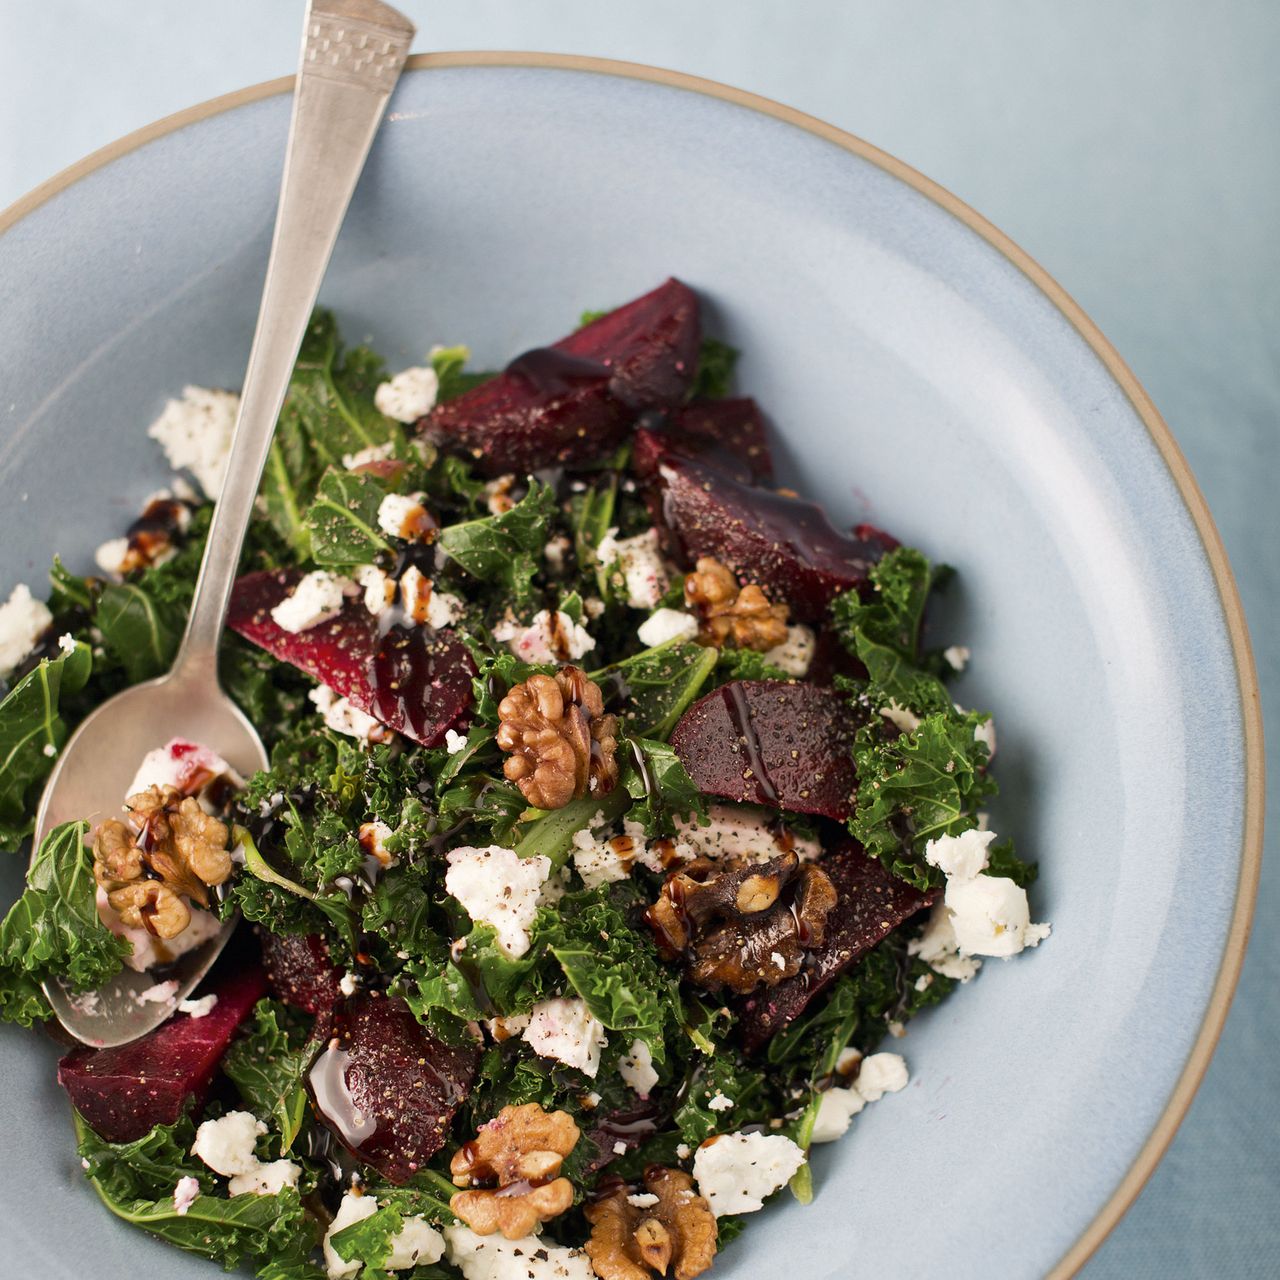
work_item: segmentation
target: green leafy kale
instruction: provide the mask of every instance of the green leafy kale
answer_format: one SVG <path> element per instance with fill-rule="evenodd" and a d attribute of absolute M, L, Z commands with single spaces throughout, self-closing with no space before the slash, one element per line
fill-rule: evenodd
<path fill-rule="evenodd" d="M 626 693 L 621 715 L 623 731 L 636 737 L 665 741 L 681 716 L 698 695 L 717 663 L 718 649 L 693 644 L 669 643 L 642 652 L 593 674 L 593 678 L 607 687 L 611 680 L 620 682 Z"/>
<path fill-rule="evenodd" d="M 465 366 L 470 357 L 470 349 L 463 344 L 449 347 L 438 347 L 430 353 L 430 361 L 438 379 L 437 403 L 446 402 L 490 380 L 496 374 L 485 371 L 466 371 Z"/>
<path fill-rule="evenodd" d="M 238 1089 L 246 1107 L 266 1123 L 273 1132 L 280 1135 L 281 1156 L 289 1153 L 307 1115 L 307 1099 L 304 1078 L 313 1050 L 310 1040 L 310 1029 L 302 1019 L 274 1000 L 262 999 L 255 1008 L 253 1026 L 230 1046 L 221 1067 Z"/>
<path fill-rule="evenodd" d="M 88 645 L 77 643 L 73 650 L 42 661 L 11 689 L 0 705 L 0 850 L 14 853 L 34 826 L 33 810 L 38 794 L 70 732 L 59 709 L 63 701 L 83 688 L 91 674 L 93 663 Z"/>
<path fill-rule="evenodd" d="M 330 467 L 320 480 L 315 499 L 307 511 L 306 523 L 309 534 L 312 558 L 320 565 L 348 567 L 370 563 L 378 553 L 389 550 L 389 544 L 378 526 L 378 509 L 387 491 L 376 479 L 368 475 Z"/>
<path fill-rule="evenodd" d="M 691 398 L 718 399 L 730 394 L 733 375 L 740 353 L 737 349 L 714 338 L 703 337 L 691 392 Z"/>
<path fill-rule="evenodd" d="M 49 1009 L 37 990 L 44 981 L 61 978 L 74 992 L 97 987 L 120 971 L 131 947 L 104 927 L 96 909 L 96 892 L 91 855 L 85 843 L 89 825 L 84 821 L 62 824 L 47 835 L 27 875 L 27 888 L 0 924 L 0 1017 L 26 1025 L 49 1016 Z"/>
<path fill-rule="evenodd" d="M 622 739 L 619 745 L 619 757 L 624 763 L 621 783 L 634 801 L 627 817 L 642 824 L 649 837 L 674 835 L 677 819 L 701 821 L 706 818 L 706 801 L 673 749 L 664 743 L 640 738 Z"/>

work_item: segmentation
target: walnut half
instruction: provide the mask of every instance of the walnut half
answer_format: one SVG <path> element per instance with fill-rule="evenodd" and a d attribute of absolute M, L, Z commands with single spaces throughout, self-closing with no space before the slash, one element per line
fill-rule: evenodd
<path fill-rule="evenodd" d="M 717 1224 L 706 1198 L 695 1194 L 691 1177 L 682 1171 L 651 1165 L 644 1171 L 644 1194 L 633 1194 L 625 1183 L 617 1182 L 584 1208 L 585 1215 L 593 1228 L 585 1248 L 594 1270 L 601 1280 L 650 1280 L 653 1274 L 665 1276 L 674 1263 L 674 1280 L 691 1280 L 709 1269 L 716 1254 Z"/>
<path fill-rule="evenodd" d="M 729 642 L 737 647 L 765 652 L 785 642 L 787 638 L 788 605 L 771 603 L 759 585 L 741 586 L 730 569 L 713 557 L 702 557 L 697 562 L 695 571 L 687 575 L 685 581 L 685 600 L 697 610 L 702 620 L 698 638 L 699 643 L 724 647 Z"/>
<path fill-rule="evenodd" d="M 449 1166 L 454 1184 L 465 1189 L 451 1196 L 450 1210 L 480 1236 L 501 1232 L 508 1239 L 520 1239 L 539 1230 L 543 1223 L 567 1210 L 573 1203 L 572 1183 L 559 1175 L 563 1160 L 578 1142 L 579 1130 L 571 1116 L 561 1111 L 547 1113 L 537 1102 L 507 1107 L 478 1130 L 477 1137 L 456 1151 Z"/>
<path fill-rule="evenodd" d="M 498 747 L 511 754 L 504 764 L 504 775 L 516 784 L 531 805 L 546 810 L 562 808 L 572 799 L 589 793 L 602 795 L 612 790 L 617 781 L 616 744 L 617 717 L 604 712 L 602 691 L 581 669 L 570 665 L 562 667 L 554 676 L 537 674 L 511 688 L 498 707 L 500 724 L 496 737 Z"/>
<path fill-rule="evenodd" d="M 190 910 L 184 898 L 209 906 L 209 888 L 225 882 L 233 867 L 227 845 L 229 833 L 226 825 L 203 811 L 193 797 L 183 798 L 175 788 L 154 786 L 127 799 L 128 822 L 112 819 L 102 822 L 94 836 L 94 876 L 126 926 L 144 928 L 154 936 L 169 939 L 182 932 L 190 922 Z"/>
<path fill-rule="evenodd" d="M 698 859 L 668 876 L 656 902 L 648 910 L 647 919 L 661 949 L 671 958 L 684 957 L 691 979 L 711 993 L 726 988 L 742 996 L 762 985 L 773 986 L 799 972 L 806 951 L 823 943 L 826 919 L 838 899 L 829 876 L 816 864 L 802 863 L 792 851 L 758 865 Z"/>

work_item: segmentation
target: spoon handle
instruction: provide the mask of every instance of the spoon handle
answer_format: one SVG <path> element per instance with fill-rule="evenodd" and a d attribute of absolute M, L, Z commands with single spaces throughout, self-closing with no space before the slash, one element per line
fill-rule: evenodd
<path fill-rule="evenodd" d="M 185 635 L 174 666 L 174 676 L 216 681 L 218 645 L 247 527 L 293 367 L 337 237 L 385 107 L 403 67 L 415 29 L 403 15 L 376 0 L 314 0 L 308 6 L 278 209 L 262 298 L 222 491 L 214 511 Z"/>

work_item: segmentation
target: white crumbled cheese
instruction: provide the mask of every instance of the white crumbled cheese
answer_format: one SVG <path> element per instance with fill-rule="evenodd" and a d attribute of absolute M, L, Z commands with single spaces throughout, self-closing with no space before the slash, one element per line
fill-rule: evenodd
<path fill-rule="evenodd" d="M 595 620 L 602 616 L 606 611 L 606 606 L 603 600 L 596 596 L 586 596 L 583 601 L 583 607 L 587 617 L 591 620 Z"/>
<path fill-rule="evenodd" d="M 642 1099 L 647 1099 L 653 1088 L 659 1083 L 659 1074 L 653 1066 L 652 1053 L 648 1043 L 637 1038 L 631 1044 L 626 1054 L 618 1060 L 618 1071 L 625 1083 Z"/>
<path fill-rule="evenodd" d="M 994 758 L 996 751 L 996 731 L 993 717 L 986 720 L 974 728 L 974 740 L 987 744 L 990 758 Z"/>
<path fill-rule="evenodd" d="M 41 750 L 43 755 L 49 758 L 54 758 L 57 754 L 57 749 L 53 743 L 46 742 Z"/>
<path fill-rule="evenodd" d="M 522 1037 L 539 1055 L 555 1059 L 594 1078 L 599 1068 L 600 1054 L 607 1044 L 606 1030 L 591 1012 L 584 1000 L 576 997 L 560 997 L 539 1002 L 532 1008 L 529 1024 Z"/>
<path fill-rule="evenodd" d="M 576 661 L 596 647 L 596 641 L 581 625 L 574 623 L 571 616 L 559 610 L 553 615 L 546 609 L 537 613 L 528 626 L 511 638 L 508 647 L 520 659 L 529 663 L 544 663 Z"/>
<path fill-rule="evenodd" d="M 446 730 L 445 741 L 446 750 L 449 755 L 457 754 L 467 747 L 467 735 L 452 729 Z"/>
<path fill-rule="evenodd" d="M 200 1186 L 197 1179 L 188 1175 L 180 1178 L 174 1187 L 173 1200 L 175 1213 L 179 1216 L 185 1216 L 200 1193 Z"/>
<path fill-rule="evenodd" d="M 446 891 L 461 903 L 473 922 L 488 924 L 496 930 L 498 946 L 510 957 L 517 958 L 528 950 L 531 941 L 529 931 L 537 912 L 542 889 L 551 871 L 551 861 L 543 855 L 522 859 L 511 849 L 498 846 L 484 848 L 460 847 L 447 854 L 449 867 L 445 880 Z"/>
<path fill-rule="evenodd" d="M 358 980 L 351 972 L 344 972 L 339 982 L 339 988 L 341 993 L 345 996 L 352 996 L 358 988 Z"/>
<path fill-rule="evenodd" d="M 880 708 L 879 713 L 882 717 L 888 720 L 904 733 L 914 732 L 920 726 L 920 719 L 912 712 L 891 699 L 886 706 Z"/>
<path fill-rule="evenodd" d="M 771 954 L 770 958 L 772 963 L 780 970 L 785 970 L 786 966 L 786 961 L 784 956 L 779 952 L 775 950 Z"/>
<path fill-rule="evenodd" d="M 510 472 L 487 482 L 484 486 L 487 508 L 491 516 L 503 515 L 515 505 L 515 500 L 511 495 L 517 477 Z"/>
<path fill-rule="evenodd" d="M 461 1270 L 464 1280 L 595 1280 L 595 1274 L 585 1252 L 544 1241 L 534 1234 L 511 1242 L 500 1235 L 480 1236 L 465 1226 L 455 1225 L 444 1228 L 448 1260 Z"/>
<path fill-rule="evenodd" d="M 117 579 L 122 575 L 124 562 L 129 550 L 129 537 L 117 537 L 106 541 L 97 548 L 94 554 L 95 563 L 102 572 L 113 578 Z"/>
<path fill-rule="evenodd" d="M 386 727 L 379 721 L 353 706 L 347 698 L 338 696 L 334 690 L 325 685 L 320 685 L 309 692 L 308 697 L 322 717 L 326 726 L 335 732 L 364 741 L 382 741 L 388 734 Z"/>
<path fill-rule="evenodd" d="M 368 446 L 353 453 L 344 454 L 342 458 L 342 465 L 347 470 L 354 470 L 361 467 L 391 459 L 394 454 L 394 444 L 390 440 L 382 444 Z"/>
<path fill-rule="evenodd" d="M 0 675 L 8 675 L 35 647 L 41 635 L 52 623 L 52 615 L 44 603 L 33 598 L 26 584 L 18 584 L 13 589 L 6 603 L 0 606 Z"/>
<path fill-rule="evenodd" d="M 169 400 L 161 414 L 148 429 L 148 436 L 160 444 L 170 465 L 176 470 L 187 470 L 192 474 L 207 497 L 216 501 L 220 494 L 239 408 L 239 396 L 229 392 L 187 385 L 180 400 Z"/>
<path fill-rule="evenodd" d="M 800 623 L 787 627 L 787 640 L 765 652 L 764 661 L 792 676 L 799 678 L 806 675 L 814 657 L 816 641 L 812 629 Z"/>
<path fill-rule="evenodd" d="M 133 997 L 135 1003 L 141 1005 L 149 1003 L 163 1004 L 175 1002 L 179 984 L 177 980 L 170 980 L 151 986 Z"/>
<path fill-rule="evenodd" d="M 231 1111 L 219 1118 L 205 1121 L 198 1128 L 192 1152 L 216 1173 L 229 1177 L 255 1172 L 260 1165 L 255 1153 L 256 1139 L 267 1132 L 266 1126 L 247 1111 Z"/>
<path fill-rule="evenodd" d="M 444 1237 L 420 1215 L 412 1215 L 403 1219 L 402 1228 L 390 1239 L 390 1251 L 383 1267 L 389 1271 L 406 1270 L 421 1264 L 431 1264 L 437 1262 L 444 1254 L 446 1247 Z"/>
<path fill-rule="evenodd" d="M 179 1002 L 177 1011 L 186 1014 L 192 1018 L 199 1019 L 209 1015 L 218 1002 L 218 997 L 216 993 L 211 993 L 196 999 L 185 999 Z"/>
<path fill-rule="evenodd" d="M 300 633 L 335 617 L 342 609 L 346 595 L 357 595 L 355 584 L 349 579 L 325 570 L 316 570 L 305 575 L 290 594 L 270 611 L 273 621 L 284 630 L 292 634 Z"/>
<path fill-rule="evenodd" d="M 946 886 L 944 902 L 951 914 L 952 927 L 962 956 L 977 955 L 1007 957 L 1039 944 L 1051 932 L 1048 924 L 1031 924 L 1026 891 L 1009 878 L 980 874 L 970 879 L 950 879 Z"/>
<path fill-rule="evenodd" d="M 355 580 L 362 589 L 365 606 L 369 613 L 378 615 L 386 609 L 394 596 L 394 586 L 383 571 L 374 564 L 359 566 L 355 572 Z"/>
<path fill-rule="evenodd" d="M 616 839 L 594 836 L 593 829 L 604 825 L 603 812 L 597 812 L 587 825 L 573 834 L 572 841 L 574 866 L 587 889 L 594 889 L 604 884 L 620 881 L 627 878 L 638 855 L 643 853 L 643 835 L 639 849 L 630 836 Z"/>
<path fill-rule="evenodd" d="M 377 387 L 374 396 L 375 405 L 381 413 L 402 423 L 412 423 L 429 412 L 435 405 L 439 386 L 437 373 L 431 366 L 415 366 L 401 371 Z"/>
<path fill-rule="evenodd" d="M 678 1159 L 685 1160 L 689 1158 L 692 1153 L 691 1149 L 688 1144 L 681 1142 L 676 1149 L 676 1155 Z"/>
<path fill-rule="evenodd" d="M 618 528 L 610 528 L 597 547 L 596 556 L 599 563 L 621 577 L 621 584 L 625 589 L 627 602 L 632 608 L 653 609 L 666 593 L 669 583 L 669 576 L 660 551 L 658 530 L 653 528 L 631 538 L 617 539 Z"/>
<path fill-rule="evenodd" d="M 989 861 L 988 847 L 996 837 L 995 832 L 981 830 L 968 829 L 958 835 L 943 835 L 927 842 L 924 853 L 926 861 L 939 869 L 950 879 L 970 879 L 987 869 Z"/>
<path fill-rule="evenodd" d="M 673 641 L 691 640 L 698 634 L 699 624 L 694 616 L 681 610 L 664 607 L 656 610 L 637 629 L 637 636 L 643 645 L 651 648 Z"/>
<path fill-rule="evenodd" d="M 408 540 L 418 537 L 420 521 L 425 511 L 423 504 L 425 495 L 419 492 L 407 495 L 389 494 L 382 499 L 377 514 L 378 527 L 390 537 Z"/>
<path fill-rule="evenodd" d="M 931 973 L 926 973 L 917 978 L 914 987 L 917 992 L 923 993 L 931 986 L 934 980 L 934 975 Z"/>
<path fill-rule="evenodd" d="M 648 1193 L 641 1193 L 639 1194 L 628 1194 L 627 1199 L 628 1203 L 633 1206 L 642 1209 L 652 1207 L 659 1203 L 659 1196 Z"/>
<path fill-rule="evenodd" d="M 350 1191 L 345 1193 L 323 1239 L 322 1246 L 324 1262 L 329 1280 L 344 1280 L 357 1274 L 364 1264 L 358 1259 L 344 1261 L 333 1248 L 331 1242 L 332 1237 L 342 1230 L 373 1215 L 378 1209 L 376 1197 L 369 1195 L 361 1195 Z"/>
<path fill-rule="evenodd" d="M 565 535 L 557 535 L 545 544 L 543 552 L 544 557 L 553 571 L 558 572 L 563 570 L 565 563 L 565 558 L 572 544 Z"/>
<path fill-rule="evenodd" d="M 231 1177 L 228 1184 L 228 1191 L 231 1196 L 244 1194 L 265 1195 L 277 1195 L 284 1187 L 296 1187 L 302 1171 L 299 1165 L 287 1159 L 259 1164 L 250 1171 Z"/>
<path fill-rule="evenodd" d="M 737 1132 L 712 1138 L 699 1147 L 694 1158 L 693 1173 L 700 1192 L 707 1200 L 716 1217 L 759 1210 L 763 1207 L 764 1199 L 787 1183 L 805 1162 L 805 1152 L 789 1138 L 779 1134 Z"/>
<path fill-rule="evenodd" d="M 906 1028 L 905 1023 L 900 1020 L 894 1019 L 886 1019 L 886 1026 L 888 1033 L 892 1038 L 900 1039 L 906 1036 Z"/>
<path fill-rule="evenodd" d="M 425 576 L 417 566 L 410 566 L 400 578 L 399 585 L 402 607 L 408 618 L 418 626 L 427 623 L 433 593 L 433 581 Z"/>
<path fill-rule="evenodd" d="M 921 957 L 937 974 L 965 983 L 971 980 L 981 968 L 981 961 L 977 958 L 959 955 L 959 945 L 952 923 L 951 911 L 940 901 L 934 908 L 925 927 L 919 936 L 908 942 L 908 955 Z"/>
<path fill-rule="evenodd" d="M 616 1140 L 613 1146 L 613 1153 L 620 1156 L 626 1154 L 628 1150 L 627 1142 L 620 1140 Z"/>
<path fill-rule="evenodd" d="M 811 1143 L 820 1144 L 834 1141 L 848 1131 L 852 1117 L 860 1112 L 867 1102 L 855 1088 L 834 1087 L 822 1093 L 810 1137 Z"/>
<path fill-rule="evenodd" d="M 99 916 L 105 926 L 114 934 L 131 943 L 132 951 L 125 959 L 125 965 L 137 972 L 144 972 L 159 965 L 169 963 L 206 942 L 221 930 L 221 922 L 212 913 L 196 907 L 191 908 L 191 922 L 174 938 L 162 940 L 154 937 L 145 928 L 126 926 L 110 905 L 105 891 L 99 887 L 96 892 L 96 903 Z"/>
<path fill-rule="evenodd" d="M 898 1092 L 906 1086 L 909 1076 L 905 1061 L 900 1055 L 884 1052 L 864 1056 L 857 1076 L 852 1086 L 866 1102 L 877 1102 L 887 1093 Z"/>
<path fill-rule="evenodd" d="M 463 600 L 453 593 L 433 591 L 428 602 L 427 625 L 437 630 L 454 625 L 462 618 L 465 607 Z"/>
<path fill-rule="evenodd" d="M 717 1091 L 708 1102 L 708 1107 L 711 1111 L 719 1113 L 726 1112 L 734 1107 L 734 1102 L 720 1091 Z"/>
<path fill-rule="evenodd" d="M 964 671 L 971 657 L 971 652 L 969 647 L 954 645 L 943 650 L 943 659 L 957 672 Z"/>
<path fill-rule="evenodd" d="M 155 786 L 172 787 L 184 795 L 192 795 L 202 789 L 211 779 L 226 775 L 235 785 L 242 785 L 242 780 L 229 763 L 212 749 L 175 737 L 166 744 L 147 753 L 140 764 L 130 785 L 125 794 L 126 798 Z"/>
<path fill-rule="evenodd" d="M 708 807 L 706 824 L 676 819 L 679 838 L 694 854 L 715 860 L 732 857 L 755 863 L 763 862 L 776 857 L 791 848 L 803 862 L 817 859 L 821 853 L 821 843 L 816 838 L 796 836 L 778 829 L 775 815 L 760 807 L 713 802 Z"/>
<path fill-rule="evenodd" d="M 520 1036 L 530 1023 L 530 1014 L 517 1014 L 519 1015 L 497 1016 L 484 1020 L 484 1025 L 492 1038 L 497 1044 Z"/>

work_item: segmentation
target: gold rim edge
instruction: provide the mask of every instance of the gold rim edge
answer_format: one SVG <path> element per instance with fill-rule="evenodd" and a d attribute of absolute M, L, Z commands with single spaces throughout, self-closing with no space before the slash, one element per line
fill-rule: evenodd
<path fill-rule="evenodd" d="M 1221 538 L 1196 479 L 1165 421 L 1125 361 L 1074 299 L 1035 260 L 983 216 L 946 189 L 908 165 L 857 136 L 774 100 L 697 76 L 629 62 L 578 55 L 492 51 L 419 54 L 409 58 L 405 69 L 488 66 L 533 67 L 604 74 L 656 83 L 726 101 L 796 126 L 876 165 L 943 208 L 975 232 L 1019 269 L 1064 315 L 1120 385 L 1159 450 L 1196 527 L 1213 573 L 1236 663 L 1245 751 L 1245 813 L 1240 868 L 1235 903 L 1218 973 L 1197 1037 L 1162 1113 L 1134 1161 L 1099 1212 L 1048 1275 L 1048 1280 L 1066 1280 L 1077 1273 L 1127 1211 L 1150 1177 L 1188 1111 L 1219 1040 L 1241 972 L 1255 908 L 1262 857 L 1265 783 L 1260 695 L 1249 634 L 1235 579 Z M 223 112 L 291 90 L 293 75 L 250 86 L 166 116 L 105 146 L 54 175 L 0 213 L 0 235 L 57 194 L 98 169 L 156 139 Z"/>

